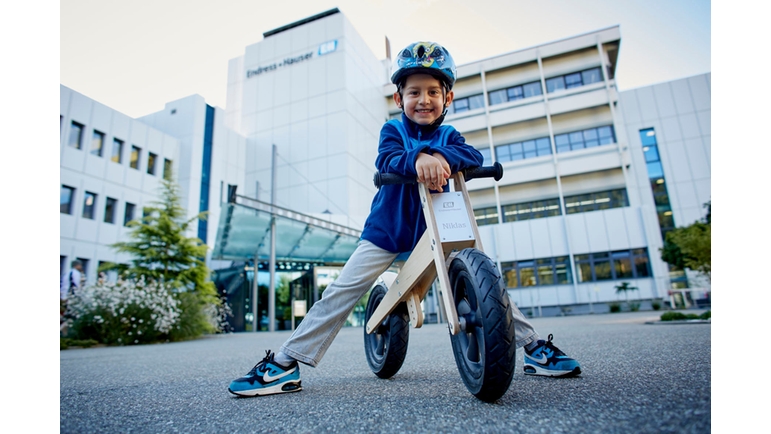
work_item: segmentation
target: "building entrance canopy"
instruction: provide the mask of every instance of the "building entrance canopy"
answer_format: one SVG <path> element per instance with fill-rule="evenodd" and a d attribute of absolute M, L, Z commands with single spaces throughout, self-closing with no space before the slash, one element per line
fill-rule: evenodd
<path fill-rule="evenodd" d="M 246 261 L 254 258 L 255 262 L 268 261 L 271 255 L 271 220 L 275 217 L 276 238 L 275 253 L 275 260 L 287 262 L 311 262 L 315 264 L 334 265 L 341 265 L 346 262 L 357 246 L 361 232 L 357 230 L 239 195 L 233 195 L 222 209 L 212 259 L 223 260 Z"/>

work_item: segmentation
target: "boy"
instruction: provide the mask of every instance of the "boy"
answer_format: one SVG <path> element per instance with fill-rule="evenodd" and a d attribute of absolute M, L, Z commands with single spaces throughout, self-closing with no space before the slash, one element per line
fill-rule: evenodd
<path fill-rule="evenodd" d="M 426 228 L 421 209 L 417 185 L 383 185 L 375 196 L 357 248 L 346 263 L 337 280 L 326 289 L 321 300 L 313 305 L 300 325 L 277 353 L 266 351 L 266 357 L 244 376 L 231 382 L 228 391 L 240 397 L 302 391 L 298 362 L 316 367 L 360 297 L 366 293 L 381 274 L 386 271 L 400 252 L 407 252 L 413 249 Z M 403 49 L 395 58 L 391 80 L 398 88 L 394 95 L 395 104 L 403 110 L 402 119 L 388 121 L 381 130 L 378 156 L 375 163 L 378 171 L 416 177 L 431 190 L 442 191 L 451 174 L 463 169 L 482 165 L 483 157 L 474 147 L 467 145 L 462 135 L 452 127 L 441 125 L 454 96 L 452 89 L 456 78 L 456 69 L 453 59 L 443 46 L 429 42 L 417 42 Z M 580 366 L 551 344 L 551 334 L 548 341 L 538 340 L 539 336 L 513 303 L 517 347 L 525 346 L 525 373 L 533 375 L 572 376 L 580 374 Z"/>

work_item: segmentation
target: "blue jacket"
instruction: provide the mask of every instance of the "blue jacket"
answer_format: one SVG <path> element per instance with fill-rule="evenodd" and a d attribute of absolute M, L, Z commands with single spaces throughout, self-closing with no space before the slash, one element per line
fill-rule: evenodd
<path fill-rule="evenodd" d="M 482 166 L 484 156 L 472 146 L 466 144 L 463 136 L 451 126 L 422 126 L 411 121 L 406 115 L 402 114 L 402 120 L 390 120 L 383 127 L 380 134 L 379 153 L 375 163 L 377 170 L 382 173 L 395 173 L 406 176 L 417 177 L 415 165 L 418 154 L 422 152 L 430 154 L 438 152 L 446 159 L 453 173 L 466 168 Z M 403 185 L 385 185 L 380 188 L 373 200 L 370 213 L 365 223 L 361 238 L 369 241 L 383 249 L 398 253 L 411 251 L 416 245 L 426 228 L 420 204 L 420 197 L 417 183 Z"/>

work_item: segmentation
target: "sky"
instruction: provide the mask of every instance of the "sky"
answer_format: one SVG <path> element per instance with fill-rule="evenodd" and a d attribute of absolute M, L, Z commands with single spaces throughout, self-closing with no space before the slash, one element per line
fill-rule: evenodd
<path fill-rule="evenodd" d="M 201 94 L 209 104 L 225 108 L 228 60 L 243 55 L 246 46 L 259 42 L 265 32 L 336 7 L 347 17 L 378 59 L 385 59 L 385 37 L 389 38 L 393 52 L 417 40 L 431 40 L 446 46 L 459 65 L 616 25 L 620 25 L 621 43 L 616 79 L 618 88 L 624 90 L 704 73 L 711 71 L 711 2 L 702 0 L 476 0 L 284 0 L 279 2 L 255 0 L 134 0 L 130 1 L 66 0 L 60 3 L 60 83 L 132 117 L 138 117 L 163 109 L 165 103 L 194 94 Z"/>

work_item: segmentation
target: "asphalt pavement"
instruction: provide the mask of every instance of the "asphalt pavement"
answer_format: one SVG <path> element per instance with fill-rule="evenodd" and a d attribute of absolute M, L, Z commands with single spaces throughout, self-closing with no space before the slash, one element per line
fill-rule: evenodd
<path fill-rule="evenodd" d="M 711 324 L 645 324 L 658 318 L 661 312 L 633 312 L 627 313 L 540 318 L 531 321 L 544 338 L 552 332 L 556 345 L 583 365 L 581 377 L 564 379 L 525 376 L 522 372 L 522 350 L 517 350 L 516 373 L 508 392 L 495 403 L 484 403 L 469 393 L 458 374 L 446 325 L 428 324 L 419 329 L 411 329 L 407 357 L 401 370 L 389 380 L 378 379 L 369 369 L 364 352 L 362 327 L 343 328 L 317 369 L 301 365 L 303 392 L 242 399 L 227 392 L 229 381 L 245 373 L 264 356 L 265 349 L 277 350 L 288 337 L 289 331 L 215 335 L 188 342 L 135 346 L 61 350 L 60 355 L 60 433 L 441 433 L 711 433 Z"/>

